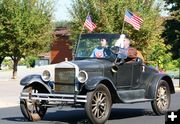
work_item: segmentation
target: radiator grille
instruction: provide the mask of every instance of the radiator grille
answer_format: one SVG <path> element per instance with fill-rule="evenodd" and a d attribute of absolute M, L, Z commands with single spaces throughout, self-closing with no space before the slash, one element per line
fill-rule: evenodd
<path fill-rule="evenodd" d="M 75 80 L 75 69 L 73 68 L 56 68 L 55 71 L 55 92 L 66 93 L 74 93 L 75 89 L 75 82 L 74 84 Z"/>

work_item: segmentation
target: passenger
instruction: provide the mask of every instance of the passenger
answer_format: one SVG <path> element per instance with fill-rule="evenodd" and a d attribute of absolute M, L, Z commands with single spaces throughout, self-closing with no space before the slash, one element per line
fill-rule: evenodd
<path fill-rule="evenodd" d="M 108 43 L 106 39 L 101 39 L 100 42 L 100 46 L 99 46 L 93 50 L 92 55 L 91 53 L 90 57 L 102 58 L 106 58 L 105 57 L 109 56 L 110 53 L 109 53 L 107 49 L 108 49 Z"/>
<path fill-rule="evenodd" d="M 119 56 L 123 56 L 122 55 L 126 57 L 119 57 L 122 58 L 122 62 L 121 63 L 125 61 L 125 62 L 129 63 L 135 61 L 137 57 L 141 58 L 143 62 L 144 60 L 144 59 L 141 53 L 135 48 L 130 46 L 130 42 L 131 42 L 128 36 L 124 34 L 121 34 L 120 39 L 119 38 L 115 44 L 115 46 L 119 46 L 120 48 L 120 53 L 121 51 L 125 52 L 123 54 L 119 54 Z"/>

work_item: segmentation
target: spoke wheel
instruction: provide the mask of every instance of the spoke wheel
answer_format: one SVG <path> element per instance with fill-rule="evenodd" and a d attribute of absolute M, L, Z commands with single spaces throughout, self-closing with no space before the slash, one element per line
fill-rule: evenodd
<path fill-rule="evenodd" d="M 36 121 L 41 120 L 44 116 L 47 110 L 47 108 L 41 105 L 45 103 L 45 101 L 34 100 L 26 99 L 26 100 L 24 99 L 20 101 L 20 105 L 21 111 L 25 118 L 30 121 Z M 32 93 L 36 93 L 41 92 L 37 89 L 32 88 L 34 87 L 30 87 L 26 88 L 22 91 L 25 92 Z"/>
<path fill-rule="evenodd" d="M 157 88 L 155 97 L 154 102 L 153 100 L 151 104 L 154 111 L 157 115 L 161 115 L 166 113 L 165 112 L 169 109 L 170 103 L 170 90 L 169 86 L 166 81 L 162 80 L 161 80 Z"/>
<path fill-rule="evenodd" d="M 93 91 L 87 93 L 87 103 L 85 105 L 85 109 L 90 121 L 93 123 L 99 124 L 103 124 L 109 117 L 111 110 L 112 101 L 111 99 L 111 95 L 108 89 L 105 85 L 101 84 L 99 85 L 98 85 L 96 89 Z"/>

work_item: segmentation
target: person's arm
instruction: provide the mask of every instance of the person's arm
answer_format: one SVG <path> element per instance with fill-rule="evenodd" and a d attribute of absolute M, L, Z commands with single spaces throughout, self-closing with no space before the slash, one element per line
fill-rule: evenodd
<path fill-rule="evenodd" d="M 91 54 L 90 57 L 95 57 L 95 49 L 94 49 Z"/>
<path fill-rule="evenodd" d="M 143 62 L 145 62 L 144 58 L 141 52 L 137 50 L 137 58 L 138 56 L 141 60 L 142 59 Z"/>

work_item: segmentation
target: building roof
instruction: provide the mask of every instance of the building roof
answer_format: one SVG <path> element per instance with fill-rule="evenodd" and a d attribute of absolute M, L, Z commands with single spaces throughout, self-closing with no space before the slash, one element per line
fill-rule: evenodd
<path fill-rule="evenodd" d="M 70 32 L 67 27 L 57 27 L 55 30 L 55 35 L 58 36 L 69 36 L 70 34 Z"/>
<path fill-rule="evenodd" d="M 48 58 L 50 57 L 50 52 L 43 52 L 45 53 L 41 53 L 37 56 L 41 57 Z"/>

